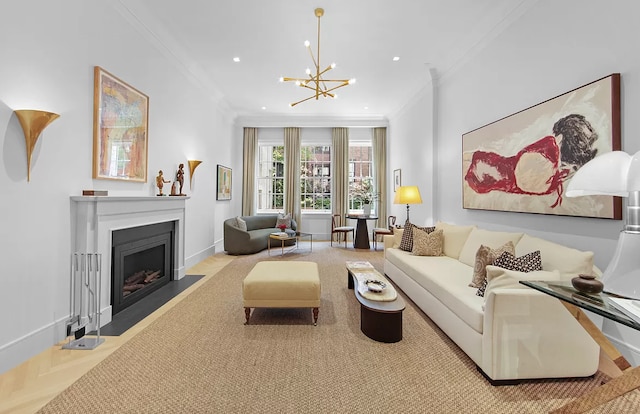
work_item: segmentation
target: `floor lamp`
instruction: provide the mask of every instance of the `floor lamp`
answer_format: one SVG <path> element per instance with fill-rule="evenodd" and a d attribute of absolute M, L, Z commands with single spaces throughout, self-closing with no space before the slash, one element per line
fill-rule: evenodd
<path fill-rule="evenodd" d="M 602 278 L 605 291 L 629 298 L 640 299 L 640 152 L 630 155 L 622 151 L 611 151 L 593 159 L 578 170 L 569 183 L 565 195 L 569 197 L 596 195 L 618 196 L 627 198 L 626 217 L 625 227 L 620 233 L 614 256 L 604 272 Z"/>
<path fill-rule="evenodd" d="M 409 223 L 409 204 L 421 204 L 422 201 L 419 190 L 417 186 L 402 186 L 397 189 L 396 194 L 394 200 L 394 204 L 406 204 L 407 214 L 406 223 Z"/>

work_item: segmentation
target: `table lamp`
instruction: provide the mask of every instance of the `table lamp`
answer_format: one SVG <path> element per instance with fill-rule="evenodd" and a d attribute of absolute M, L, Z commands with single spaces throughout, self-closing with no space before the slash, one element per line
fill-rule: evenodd
<path fill-rule="evenodd" d="M 569 183 L 565 195 L 569 197 L 596 195 L 618 196 L 627 198 L 627 211 L 625 227 L 620 233 L 614 256 L 604 272 L 602 278 L 605 291 L 629 298 L 640 299 L 640 152 L 630 155 L 622 151 L 612 151 L 592 159 L 578 170 Z"/>
<path fill-rule="evenodd" d="M 406 223 L 409 223 L 409 204 L 421 204 L 422 201 L 419 190 L 417 186 L 402 186 L 397 189 L 394 200 L 394 204 L 406 204 L 407 214 Z"/>

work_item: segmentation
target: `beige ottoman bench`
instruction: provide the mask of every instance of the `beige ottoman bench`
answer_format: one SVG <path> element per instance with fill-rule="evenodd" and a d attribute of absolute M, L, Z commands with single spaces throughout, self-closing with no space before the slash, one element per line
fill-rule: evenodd
<path fill-rule="evenodd" d="M 243 302 L 246 320 L 245 324 L 249 323 L 251 308 L 312 308 L 315 326 L 317 323 L 321 290 L 317 264 L 313 262 L 299 261 L 264 261 L 256 264 L 243 281 Z"/>

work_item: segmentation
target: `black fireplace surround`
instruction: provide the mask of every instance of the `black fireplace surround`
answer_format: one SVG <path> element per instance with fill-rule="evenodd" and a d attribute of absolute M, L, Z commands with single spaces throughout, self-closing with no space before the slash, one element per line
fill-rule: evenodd
<path fill-rule="evenodd" d="M 169 221 L 154 224 L 112 231 L 111 303 L 113 316 L 117 313 L 173 280 L 173 270 L 175 222 Z"/>

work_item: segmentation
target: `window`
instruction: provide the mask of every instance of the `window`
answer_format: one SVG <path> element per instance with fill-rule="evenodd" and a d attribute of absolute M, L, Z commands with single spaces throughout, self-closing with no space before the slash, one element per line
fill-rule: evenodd
<path fill-rule="evenodd" d="M 259 145 L 257 184 L 257 210 L 260 212 L 274 212 L 283 210 L 284 194 L 284 146 L 270 145 Z"/>
<path fill-rule="evenodd" d="M 331 155 L 330 146 L 301 146 L 301 164 L 300 168 L 301 180 L 300 179 L 301 209 L 304 212 L 321 211 L 327 211 L 331 210 L 331 183 L 330 179 L 331 163 Z"/>
<path fill-rule="evenodd" d="M 350 191 L 349 198 L 349 210 L 357 210 L 362 211 L 363 207 L 363 201 L 361 197 L 354 197 L 353 190 L 359 190 L 359 193 L 370 191 L 372 197 L 374 193 L 373 174 L 373 150 L 371 142 L 355 142 L 350 144 L 349 149 L 349 187 Z"/>

